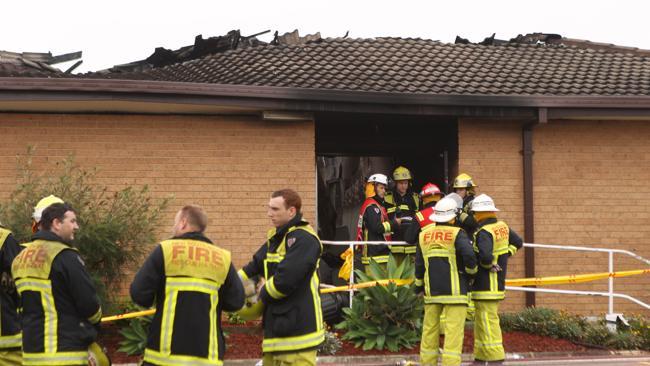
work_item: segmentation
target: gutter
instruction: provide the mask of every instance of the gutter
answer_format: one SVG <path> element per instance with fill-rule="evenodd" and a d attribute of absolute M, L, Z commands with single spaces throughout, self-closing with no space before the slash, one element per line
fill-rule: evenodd
<path fill-rule="evenodd" d="M 240 98 L 249 100 L 258 99 L 310 102 L 326 102 L 379 105 L 383 104 L 469 107 L 550 108 L 588 108 L 592 110 L 607 109 L 634 109 L 645 110 L 650 109 L 650 96 L 576 96 L 512 95 L 421 94 L 359 91 L 328 89 L 313 89 L 264 86 L 237 85 L 139 80 L 56 78 L 0 78 L 0 91 L 2 99 L 23 97 L 31 98 L 55 92 L 62 97 L 66 95 L 102 93 L 125 96 L 134 95 L 163 96 L 175 100 L 190 96 L 199 97 L 217 97 Z"/>

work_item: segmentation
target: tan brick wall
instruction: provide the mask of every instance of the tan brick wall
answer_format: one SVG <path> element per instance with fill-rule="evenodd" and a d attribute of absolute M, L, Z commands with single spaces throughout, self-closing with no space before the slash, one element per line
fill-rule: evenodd
<path fill-rule="evenodd" d="M 130 185 L 148 184 L 156 198 L 173 194 L 175 198 L 161 221 L 159 238 L 168 237 L 175 211 L 188 202 L 203 205 L 209 215 L 210 223 L 207 235 L 220 245 L 232 251 L 235 264 L 241 267 L 265 239 L 265 234 L 270 224 L 265 209 L 271 191 L 283 187 L 295 188 L 301 195 L 306 219 L 313 223 L 316 211 L 315 172 L 315 135 L 314 124 L 310 122 L 290 123 L 263 121 L 255 117 L 239 116 L 166 116 L 142 115 L 52 115 L 0 114 L 0 200 L 7 199 L 16 182 L 15 155 L 25 153 L 28 145 L 36 146 L 35 164 L 58 161 L 73 152 L 82 166 L 99 168 L 98 182 L 115 190 Z"/>
<path fill-rule="evenodd" d="M 632 121 L 552 121 L 547 125 L 536 126 L 533 133 L 534 164 L 535 242 L 544 243 L 613 248 L 630 250 L 650 259 L 649 227 L 646 223 L 650 215 L 650 147 L 650 123 Z M 474 175 L 482 192 L 492 195 L 503 212 L 501 216 L 523 235 L 521 128 L 520 122 L 466 121 L 459 124 L 460 169 Z M 544 250 L 538 249 L 535 257 L 537 276 L 544 276 L 607 271 L 607 254 Z M 577 296 L 564 296 L 537 294 L 537 305 L 591 314 L 601 314 L 607 312 L 607 299 Z M 628 294 L 649 303 L 648 287 L 650 278 L 646 276 L 614 280 L 616 292 Z M 640 262 L 615 255 L 615 270 L 627 270 L 647 267 Z M 554 286 L 559 288 L 600 291 L 607 291 L 607 280 L 572 286 Z M 615 300 L 615 312 L 642 313 L 641 307 L 625 300 Z M 517 308 L 523 304 L 523 296 L 511 293 L 503 308 Z M 521 277 L 523 273 L 523 255 L 517 255 L 510 278 Z"/>
<path fill-rule="evenodd" d="M 523 192 L 521 184 L 523 178 L 521 154 L 521 139 L 520 122 L 501 122 L 469 120 L 460 120 L 459 125 L 459 172 L 465 172 L 471 175 L 479 186 L 476 194 L 485 193 L 491 196 L 500 210 L 499 218 L 504 220 L 523 237 Z M 523 251 L 510 261 L 508 269 L 508 278 L 519 278 L 524 277 Z M 523 307 L 525 303 L 523 294 L 510 292 L 502 305 L 503 310 L 514 310 Z"/>

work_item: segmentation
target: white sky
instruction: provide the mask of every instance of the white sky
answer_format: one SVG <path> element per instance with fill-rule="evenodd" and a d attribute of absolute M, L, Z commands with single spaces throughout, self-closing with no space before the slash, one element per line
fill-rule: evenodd
<path fill-rule="evenodd" d="M 55 55 L 82 50 L 84 63 L 75 72 L 92 71 L 146 58 L 158 47 L 173 49 L 192 44 L 196 35 L 202 34 L 204 38 L 222 35 L 233 29 L 240 29 L 243 36 L 269 29 L 273 31 L 259 39 L 270 41 L 274 31 L 287 32 L 298 29 L 302 35 L 320 31 L 323 37 L 343 36 L 349 29 L 349 37 L 362 38 L 384 36 L 414 37 L 452 42 L 457 34 L 475 43 L 496 32 L 498 39 L 509 39 L 517 35 L 535 32 L 556 33 L 566 37 L 650 49 L 649 13 L 650 3 L 643 0 L 592 1 L 572 0 L 468 0 L 422 1 L 390 0 L 339 0 L 303 1 L 273 0 L 260 1 L 230 0 L 158 0 L 115 0 L 109 1 L 87 0 L 64 0 L 52 2 L 37 1 L 5 1 L 0 14 L 0 50 L 19 52 L 51 52 Z M 58 64 L 64 70 L 68 64 Z"/>

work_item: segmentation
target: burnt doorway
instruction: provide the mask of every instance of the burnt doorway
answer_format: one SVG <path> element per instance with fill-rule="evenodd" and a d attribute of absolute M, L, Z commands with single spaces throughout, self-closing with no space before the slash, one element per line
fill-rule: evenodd
<path fill-rule="evenodd" d="M 406 166 L 414 175 L 412 191 L 418 192 L 426 182 L 436 183 L 443 191 L 447 189 L 450 172 L 455 171 L 458 157 L 458 128 L 456 119 L 427 116 L 353 114 L 348 113 L 321 113 L 316 116 L 316 147 L 318 186 L 318 221 L 319 233 L 322 240 L 351 240 L 355 236 L 359 210 L 364 199 L 363 190 L 364 183 L 368 176 L 375 173 L 381 173 L 391 177 L 393 169 L 400 165 Z M 337 248 L 327 248 L 327 252 L 338 253 Z"/>

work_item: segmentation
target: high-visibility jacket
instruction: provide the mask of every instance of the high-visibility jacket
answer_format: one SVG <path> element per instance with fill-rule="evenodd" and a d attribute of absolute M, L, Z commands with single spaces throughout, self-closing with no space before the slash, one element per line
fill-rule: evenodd
<path fill-rule="evenodd" d="M 391 233 L 399 226 L 394 219 L 390 219 L 386 210 L 382 203 L 384 202 L 380 197 L 377 196 L 366 199 L 360 210 L 357 226 L 357 241 L 392 241 Z M 389 245 L 364 245 L 362 248 L 362 264 L 370 264 L 370 258 L 374 259 L 377 263 L 387 263 L 390 250 Z"/>
<path fill-rule="evenodd" d="M 428 225 L 420 234 L 415 261 L 415 287 L 424 287 L 424 303 L 455 304 L 468 304 L 469 277 L 477 272 L 476 259 L 467 235 L 461 228 L 446 224 Z"/>
<path fill-rule="evenodd" d="M 88 365 L 88 347 L 97 337 L 96 325 L 100 322 L 102 313 L 98 298 L 93 284 L 77 251 L 65 243 L 60 237 L 48 231 L 39 231 L 25 247 L 15 259 L 12 265 L 12 272 L 19 295 L 22 309 L 23 341 L 23 365 Z"/>
<path fill-rule="evenodd" d="M 4 286 L 0 288 L 0 351 L 8 349 L 21 347 L 22 339 L 20 321 L 17 310 L 18 306 L 18 301 L 17 294 L 14 288 L 10 286 L 5 288 Z M 3 276 L 11 277 L 11 265 L 14 259 L 22 249 L 10 231 L 0 227 L 0 274 Z"/>
<path fill-rule="evenodd" d="M 430 219 L 430 217 L 435 211 L 435 206 L 436 202 L 431 202 L 424 205 L 424 208 L 420 211 L 416 213 L 415 218 L 418 225 L 409 225 L 405 232 L 404 239 L 406 242 L 417 245 L 418 243 L 420 231 L 431 224 L 435 226 L 436 222 Z"/>
<path fill-rule="evenodd" d="M 408 229 L 412 226 L 416 226 L 416 214 L 420 209 L 420 198 L 418 194 L 410 191 L 403 196 L 396 192 L 387 192 L 386 196 L 384 200 L 387 211 L 390 218 L 398 218 L 402 219 L 400 226 L 396 229 L 392 237 L 393 241 L 402 241 L 406 240 L 405 236 Z M 391 252 L 397 254 L 415 254 L 416 245 L 395 245 L 391 247 Z"/>
<path fill-rule="evenodd" d="M 472 288 L 472 300 L 501 300 L 505 298 L 505 281 L 507 273 L 508 258 L 516 253 L 523 245 L 523 240 L 504 222 L 492 218 L 482 221 L 479 227 L 475 234 L 474 249 L 479 261 L 479 269 Z M 494 264 L 498 264 L 502 270 L 498 272 L 489 271 Z"/>
<path fill-rule="evenodd" d="M 132 299 L 139 305 L 148 307 L 156 303 L 156 312 L 152 320 L 143 360 L 149 364 L 164 365 L 221 365 L 226 347 L 221 327 L 221 310 L 233 311 L 238 310 L 244 305 L 244 289 L 232 263 L 230 252 L 216 246 L 200 232 L 191 232 L 161 242 L 148 257 L 136 275 L 130 289 Z"/>
<path fill-rule="evenodd" d="M 263 353 L 284 352 L 297 352 L 315 349 L 324 341 L 324 332 L 319 287 L 318 266 L 323 247 L 317 234 L 309 224 L 301 219 L 301 215 L 298 215 L 283 227 L 268 230 L 266 243 L 262 245 L 254 255 L 252 261 L 242 268 L 240 275 L 245 279 L 261 275 L 265 280 L 265 284 L 260 293 L 260 298 L 265 304 L 263 318 L 264 336 L 262 347 Z"/>

